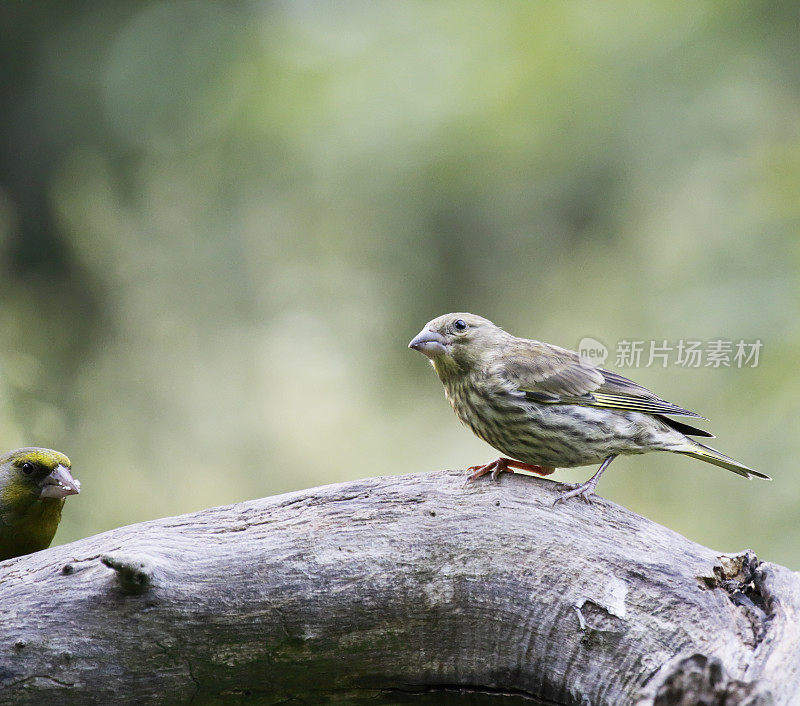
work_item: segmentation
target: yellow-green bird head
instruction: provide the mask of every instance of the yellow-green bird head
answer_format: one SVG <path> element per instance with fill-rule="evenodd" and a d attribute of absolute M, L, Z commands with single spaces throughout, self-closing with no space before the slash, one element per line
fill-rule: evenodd
<path fill-rule="evenodd" d="M 487 356 L 496 353 L 498 345 L 502 345 L 504 341 L 514 340 L 510 335 L 490 321 L 478 315 L 463 312 L 447 314 L 436 318 L 427 323 L 416 337 L 409 343 L 409 347 L 422 353 L 430 359 L 439 377 L 444 379 L 452 374 L 468 372 L 480 366 Z"/>
<path fill-rule="evenodd" d="M 80 483 L 72 477 L 70 460 L 60 452 L 44 448 L 28 447 L 11 451 L 0 457 L 0 560 L 29 553 L 43 549 L 50 545 L 61 517 L 61 512 L 66 496 L 80 493 Z"/>

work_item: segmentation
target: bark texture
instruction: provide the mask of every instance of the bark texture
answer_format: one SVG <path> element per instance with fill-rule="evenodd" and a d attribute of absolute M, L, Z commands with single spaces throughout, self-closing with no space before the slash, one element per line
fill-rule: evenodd
<path fill-rule="evenodd" d="M 504 474 L 499 483 L 484 479 L 464 488 L 462 472 L 440 472 L 348 482 L 130 526 L 0 564 L 0 704 L 255 703 L 377 703 L 670 704 L 800 704 L 800 575 L 759 559 L 751 553 L 721 555 L 605 500 L 589 506 L 577 501 L 552 507 L 556 494 L 552 481 Z"/>

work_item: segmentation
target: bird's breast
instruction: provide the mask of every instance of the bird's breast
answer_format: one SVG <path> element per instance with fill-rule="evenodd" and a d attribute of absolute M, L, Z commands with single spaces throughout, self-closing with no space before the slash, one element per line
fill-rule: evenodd
<path fill-rule="evenodd" d="M 616 412 L 581 407 L 573 405 L 539 404 L 526 399 L 524 395 L 496 386 L 463 383 L 446 387 L 447 396 L 458 418 L 480 438 L 505 455 L 528 463 L 558 467 L 570 467 L 599 462 L 611 453 L 629 453 L 635 451 L 627 446 L 624 426 L 630 423 Z"/>
<path fill-rule="evenodd" d="M 23 514 L 18 515 L 13 524 L 0 523 L 0 560 L 30 553 L 47 548 L 52 541 L 61 518 L 61 513 L 64 502 L 64 498 L 39 500 L 31 504 Z"/>
<path fill-rule="evenodd" d="M 514 434 L 514 427 L 525 419 L 524 399 L 496 386 L 465 381 L 460 381 L 446 387 L 446 395 L 460 421 L 472 430 L 477 436 L 498 449 L 508 442 L 508 438 Z"/>

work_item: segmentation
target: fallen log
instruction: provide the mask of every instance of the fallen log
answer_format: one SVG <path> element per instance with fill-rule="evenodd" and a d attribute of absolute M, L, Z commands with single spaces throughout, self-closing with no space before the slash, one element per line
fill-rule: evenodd
<path fill-rule="evenodd" d="M 361 703 L 657 704 L 743 704 L 800 704 L 800 575 L 747 553 L 721 554 L 600 498 L 592 506 L 576 501 L 552 507 L 557 493 L 551 480 L 504 474 L 498 483 L 487 479 L 464 487 L 462 471 L 361 479 L 134 525 L 0 563 L 0 704 Z"/>

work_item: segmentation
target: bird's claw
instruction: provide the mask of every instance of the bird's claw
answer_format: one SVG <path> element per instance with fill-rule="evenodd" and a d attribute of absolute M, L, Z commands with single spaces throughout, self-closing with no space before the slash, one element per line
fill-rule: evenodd
<path fill-rule="evenodd" d="M 587 482 L 582 484 L 565 483 L 561 483 L 556 486 L 556 490 L 561 491 L 567 491 L 560 494 L 553 503 L 554 507 L 560 503 L 565 501 L 573 497 L 578 497 L 587 504 L 592 504 L 592 497 L 594 493 L 595 484 Z"/>
<path fill-rule="evenodd" d="M 474 466 L 467 468 L 467 475 L 465 479 L 464 488 L 472 483 L 483 474 L 479 472 L 481 468 L 480 466 Z"/>
<path fill-rule="evenodd" d="M 488 473 L 492 473 L 492 477 L 494 478 L 494 473 L 492 467 L 494 463 L 489 464 L 469 467 L 467 470 L 468 474 L 469 474 L 466 479 L 466 484 L 471 484 L 479 478 Z"/>
<path fill-rule="evenodd" d="M 497 481 L 499 474 L 505 471 L 509 471 L 508 466 L 499 459 L 486 464 L 473 466 L 467 469 L 468 474 L 465 485 L 467 485 L 473 482 L 482 476 L 487 474 L 491 475 L 492 480 Z"/>
<path fill-rule="evenodd" d="M 560 492 L 572 491 L 580 487 L 583 484 L 577 483 L 568 483 L 564 482 L 562 483 L 558 483 L 555 485 L 555 489 Z"/>

